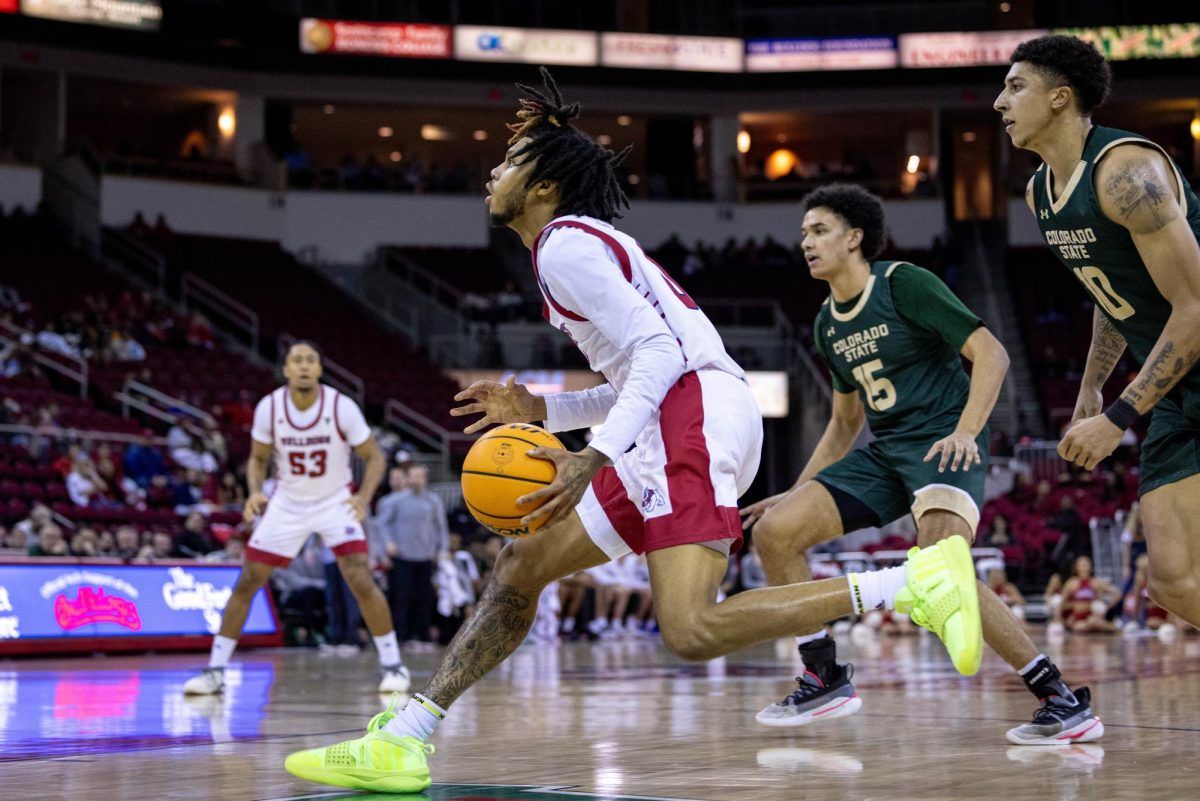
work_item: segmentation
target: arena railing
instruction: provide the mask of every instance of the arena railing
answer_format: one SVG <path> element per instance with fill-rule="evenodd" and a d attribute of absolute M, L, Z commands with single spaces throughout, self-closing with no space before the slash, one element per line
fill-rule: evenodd
<path fill-rule="evenodd" d="M 0 317 L 0 340 L 10 346 L 18 347 L 23 346 L 27 347 L 36 363 L 77 383 L 79 388 L 79 398 L 86 398 L 88 394 L 89 371 L 87 360 L 80 356 L 72 356 L 55 351 L 48 351 L 36 345 L 36 333 Z"/>
<path fill-rule="evenodd" d="M 35 426 L 12 424 L 0 424 L 0 435 L 9 436 L 20 435 L 50 437 L 63 440 L 82 440 L 130 444 L 147 442 L 159 446 L 165 446 L 167 442 L 165 437 L 152 436 L 148 437 L 138 435 L 89 429 L 81 429 L 59 426 Z"/>
<path fill-rule="evenodd" d="M 149 246 L 122 230 L 106 226 L 101 232 L 102 254 L 114 258 L 131 271 L 142 274 L 163 295 L 166 291 L 166 262 L 163 256 Z"/>
<path fill-rule="evenodd" d="M 176 424 L 181 417 L 169 410 L 176 409 L 209 425 L 216 426 L 216 419 L 209 413 L 184 401 L 136 380 L 127 379 L 121 389 L 112 396 L 122 404 L 122 417 L 129 418 L 131 408 L 167 423 Z"/>
<path fill-rule="evenodd" d="M 402 402 L 393 398 L 386 401 L 384 408 L 384 417 L 386 422 L 421 443 L 437 452 L 440 456 L 442 476 L 447 476 L 451 474 L 454 445 L 472 442 L 478 437 L 449 430 Z"/>
<path fill-rule="evenodd" d="M 191 272 L 185 272 L 182 277 L 182 293 L 181 301 L 185 310 L 202 309 L 225 320 L 236 328 L 247 338 L 249 347 L 256 353 L 259 347 L 260 325 L 258 314 L 247 306 Z"/>

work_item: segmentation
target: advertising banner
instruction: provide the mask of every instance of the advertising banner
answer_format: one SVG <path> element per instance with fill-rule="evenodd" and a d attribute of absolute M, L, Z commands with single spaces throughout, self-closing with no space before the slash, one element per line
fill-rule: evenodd
<path fill-rule="evenodd" d="M 1047 30 L 1018 30 L 1013 31 L 955 32 L 903 34 L 899 37 L 900 66 L 911 68 L 950 67 L 962 67 L 1007 64 L 1013 50 L 1021 43 L 1045 34 Z"/>
<path fill-rule="evenodd" d="M 745 52 L 742 40 L 736 38 L 680 36 L 608 32 L 601 34 L 601 48 L 600 59 L 602 66 L 639 69 L 724 72 L 742 72 Z"/>
<path fill-rule="evenodd" d="M 452 26 L 432 24 L 381 23 L 305 18 L 300 21 L 300 50 L 305 53 L 330 53 L 402 58 L 449 59 L 453 55 Z"/>
<path fill-rule="evenodd" d="M 1177 23 L 1173 24 L 1126 26 L 1110 26 L 1094 28 L 1076 28 L 1054 29 L 1054 33 L 1073 35 L 1091 42 L 1110 60 L 1156 59 L 1171 58 L 1200 58 L 1200 23 Z"/>
<path fill-rule="evenodd" d="M 598 62 L 597 51 L 597 37 L 595 32 L 458 25 L 454 30 L 454 46 L 456 59 L 473 61 L 496 61 L 575 66 L 596 66 Z"/>
<path fill-rule="evenodd" d="M 0 0 L 0 13 L 16 13 L 18 9 L 18 4 L 19 0 Z"/>
<path fill-rule="evenodd" d="M 26 15 L 55 20 L 143 30 L 158 30 L 162 17 L 162 9 L 159 0 L 21 0 L 21 11 Z"/>
<path fill-rule="evenodd" d="M 208 565 L 204 564 L 150 565 L 101 564 L 64 561 L 63 565 L 40 563 L 0 563 L 0 655 L 9 643 L 41 639 L 170 637 L 184 635 L 210 636 L 218 632 L 222 612 L 240 572 L 238 565 Z M 249 635 L 278 633 L 278 625 L 264 589 L 254 596 L 244 632 Z"/>
<path fill-rule="evenodd" d="M 854 37 L 842 38 L 754 39 L 746 41 L 745 67 L 748 72 L 775 72 L 880 69 L 895 68 L 898 63 L 896 40 L 891 37 Z"/>

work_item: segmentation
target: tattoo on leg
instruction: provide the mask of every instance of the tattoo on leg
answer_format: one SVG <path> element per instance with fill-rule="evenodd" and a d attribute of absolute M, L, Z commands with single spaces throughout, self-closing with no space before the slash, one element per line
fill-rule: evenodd
<path fill-rule="evenodd" d="M 529 595 L 516 587 L 493 580 L 485 590 L 473 616 L 463 625 L 450 644 L 442 661 L 422 693 L 443 708 L 448 708 L 456 699 L 479 679 L 511 654 L 522 642 L 530 629 L 536 612 L 536 601 L 539 590 L 529 590 Z"/>

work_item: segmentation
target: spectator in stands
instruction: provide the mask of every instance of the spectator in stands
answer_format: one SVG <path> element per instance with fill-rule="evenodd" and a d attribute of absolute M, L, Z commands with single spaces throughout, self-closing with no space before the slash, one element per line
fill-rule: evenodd
<path fill-rule="evenodd" d="M 150 549 L 149 558 L 154 561 L 174 559 L 183 557 L 176 548 L 176 544 L 174 538 L 167 532 L 159 530 L 153 532 Z"/>
<path fill-rule="evenodd" d="M 151 233 L 151 229 L 142 212 L 140 210 L 135 213 L 133 220 L 126 226 L 125 231 L 133 237 L 141 239 L 148 239 Z"/>
<path fill-rule="evenodd" d="M 50 557 L 69 556 L 69 549 L 61 528 L 56 523 L 48 523 L 40 528 L 37 539 L 29 548 L 28 552 L 29 556 Z"/>
<path fill-rule="evenodd" d="M 500 321 L 512 321 L 520 318 L 524 299 L 513 280 L 506 280 L 503 289 L 496 294 L 494 304 Z"/>
<path fill-rule="evenodd" d="M 1090 531 L 1076 509 L 1075 499 L 1071 494 L 1062 495 L 1059 501 L 1059 510 L 1046 519 L 1046 525 L 1061 532 L 1062 536 L 1054 548 L 1051 558 L 1052 562 L 1060 566 L 1060 572 L 1064 572 L 1082 556 L 1089 556 L 1091 552 Z"/>
<path fill-rule="evenodd" d="M 132 561 L 137 557 L 141 549 L 140 539 L 138 532 L 132 525 L 122 525 L 115 531 L 115 545 L 113 553 L 114 556 L 125 561 Z"/>
<path fill-rule="evenodd" d="M 98 555 L 98 547 L 99 539 L 95 530 L 89 527 L 82 527 L 72 537 L 70 541 L 70 550 L 72 555 L 79 557 L 94 557 Z"/>
<path fill-rule="evenodd" d="M 189 469 L 181 471 L 176 471 L 172 484 L 173 504 L 177 514 L 187 514 L 204 505 L 204 489 L 207 479 L 204 472 L 194 469 Z"/>
<path fill-rule="evenodd" d="M 10 530 L 4 531 L 2 526 L 0 526 L 0 531 L 3 531 L 3 537 L 0 541 L 0 552 L 12 554 L 26 554 L 28 549 L 27 541 L 25 532 L 15 527 Z"/>
<path fill-rule="evenodd" d="M 19 291 L 15 288 L 6 284 L 0 284 L 0 310 L 6 311 L 18 314 L 23 314 L 31 309 L 31 305 L 23 299 Z"/>
<path fill-rule="evenodd" d="M 216 503 L 220 506 L 240 510 L 244 505 L 246 497 L 244 488 L 236 474 L 230 471 L 226 471 L 222 474 L 217 486 Z"/>
<path fill-rule="evenodd" d="M 152 443 L 149 431 L 144 431 L 142 439 L 126 448 L 122 461 L 125 476 L 134 481 L 140 488 L 147 489 L 155 476 L 166 476 L 168 472 L 166 464 L 161 453 Z"/>
<path fill-rule="evenodd" d="M 212 422 L 205 421 L 200 437 L 201 445 L 206 454 L 210 454 L 219 463 L 226 463 L 229 457 L 227 441 L 220 429 Z M 204 471 L 210 473 L 216 471 Z"/>
<path fill-rule="evenodd" d="M 203 560 L 206 562 L 232 562 L 241 563 L 244 556 L 245 543 L 241 536 L 231 536 L 226 540 L 223 548 L 218 550 L 213 551 L 204 555 Z"/>
<path fill-rule="evenodd" d="M 767 580 L 762 565 L 761 559 L 753 542 L 751 542 L 748 549 L 741 559 L 741 571 L 742 588 L 747 589 L 754 589 L 767 586 Z"/>
<path fill-rule="evenodd" d="M 199 312 L 193 312 L 188 319 L 186 334 L 186 340 L 190 346 L 211 350 L 215 347 L 215 338 L 212 326 L 205 316 Z"/>
<path fill-rule="evenodd" d="M 1013 536 L 1008 518 L 1001 514 L 997 514 L 993 519 L 986 535 L 981 540 L 980 545 L 1002 549 L 1013 544 Z"/>
<path fill-rule="evenodd" d="M 167 445 L 172 459 L 179 465 L 188 470 L 197 470 L 206 473 L 214 473 L 218 467 L 217 460 L 212 454 L 205 451 L 200 446 L 200 439 L 199 432 L 180 418 L 169 430 L 167 438 Z"/>
<path fill-rule="evenodd" d="M 108 485 L 98 473 L 95 466 L 90 457 L 85 451 L 80 450 L 75 456 L 72 465 L 71 470 L 66 479 L 66 487 L 69 498 L 76 506 L 86 507 L 104 503 L 106 499 L 105 494 L 108 490 Z"/>
<path fill-rule="evenodd" d="M 1092 560 L 1085 554 L 1074 559 L 1072 576 L 1064 583 L 1062 593 L 1063 622 L 1068 631 L 1109 633 L 1117 631 L 1118 627 L 1106 618 L 1107 609 L 1121 598 L 1121 592 L 1108 581 L 1094 576 L 1092 572 Z"/>
<path fill-rule="evenodd" d="M 211 548 L 211 537 L 208 523 L 202 514 L 193 511 L 186 518 L 183 532 L 176 538 L 174 551 L 177 555 L 184 558 L 195 558 L 206 554 Z"/>
<path fill-rule="evenodd" d="M 431 641 L 430 631 L 435 597 L 433 578 L 434 568 L 440 554 L 448 555 L 449 545 L 447 515 L 440 498 L 428 491 L 428 469 L 417 463 L 409 468 L 405 477 L 401 468 L 393 468 L 389 476 L 389 483 L 393 490 L 379 502 L 374 525 L 391 566 L 388 585 L 393 617 L 398 639 L 427 643 Z"/>
<path fill-rule="evenodd" d="M 110 531 L 105 529 L 100 531 L 98 535 L 96 548 L 98 556 L 110 556 L 114 554 L 116 549 L 114 534 Z"/>
<path fill-rule="evenodd" d="M 19 532 L 24 541 L 31 543 L 36 539 L 42 527 L 50 523 L 53 516 L 50 508 L 40 503 L 35 503 L 28 516 L 13 526 L 12 532 Z"/>
<path fill-rule="evenodd" d="M 991 561 L 986 564 L 980 563 L 979 568 L 987 568 L 986 573 L 988 586 L 1010 609 L 1019 620 L 1025 620 L 1025 599 L 1016 586 L 1008 580 L 1007 574 L 1003 562 L 997 559 Z"/>

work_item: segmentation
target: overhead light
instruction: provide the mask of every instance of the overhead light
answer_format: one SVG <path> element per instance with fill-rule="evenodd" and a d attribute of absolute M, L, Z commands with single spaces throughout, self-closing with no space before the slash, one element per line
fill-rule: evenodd
<path fill-rule="evenodd" d="M 627 115 L 619 115 L 616 121 L 619 126 L 627 126 L 631 125 L 632 121 L 631 117 Z"/>
<path fill-rule="evenodd" d="M 393 162 L 397 162 L 401 161 L 402 157 L 402 153 L 398 151 L 392 151 L 389 155 L 389 159 Z"/>
<path fill-rule="evenodd" d="M 454 138 L 453 132 L 449 129 L 438 125 L 426 124 L 421 126 L 420 131 L 421 138 L 427 141 L 447 141 Z"/>
<path fill-rule="evenodd" d="M 640 176 L 634 174 L 629 175 L 627 180 L 630 185 L 638 185 L 640 182 Z"/>
<path fill-rule="evenodd" d="M 235 130 L 236 121 L 234 111 L 230 108 L 226 108 L 220 112 L 217 122 L 220 133 L 227 138 L 232 136 Z"/>
<path fill-rule="evenodd" d="M 488 139 L 488 131 L 481 129 L 476 129 L 472 134 L 472 138 L 476 141 L 484 141 Z"/>
<path fill-rule="evenodd" d="M 909 156 L 906 167 L 907 174 L 916 174 L 919 168 L 920 160 L 919 156 L 915 154 Z"/>
<path fill-rule="evenodd" d="M 964 142 L 975 142 L 977 139 L 977 134 L 972 131 L 968 131 L 963 133 L 962 138 Z"/>
<path fill-rule="evenodd" d="M 777 149 L 769 155 L 765 164 L 764 172 L 768 178 L 774 180 L 791 174 L 798 163 L 798 159 L 795 153 L 787 149 Z"/>
<path fill-rule="evenodd" d="M 1200 140 L 1200 113 L 1197 113 L 1192 120 L 1190 124 L 1190 134 L 1194 140 Z"/>
<path fill-rule="evenodd" d="M 1001 2 L 999 5 L 999 10 L 1003 13 L 1007 13 L 1011 10 L 1011 6 L 1009 2 Z"/>
<path fill-rule="evenodd" d="M 323 107 L 323 114 L 330 115 L 335 113 L 335 106 L 331 104 L 325 104 Z"/>
<path fill-rule="evenodd" d="M 386 126 L 381 126 L 378 130 L 378 135 L 382 138 L 389 138 L 394 135 L 394 131 L 392 127 Z"/>
<path fill-rule="evenodd" d="M 778 133 L 775 138 L 777 143 L 782 144 L 787 143 L 787 135 L 783 133 Z"/>
<path fill-rule="evenodd" d="M 612 137 L 606 134 L 597 135 L 595 139 L 596 143 L 602 146 L 608 146 L 613 142 Z"/>
<path fill-rule="evenodd" d="M 737 135 L 736 143 L 738 152 L 745 155 L 750 150 L 751 144 L 751 138 L 749 132 L 745 130 L 741 130 Z"/>

